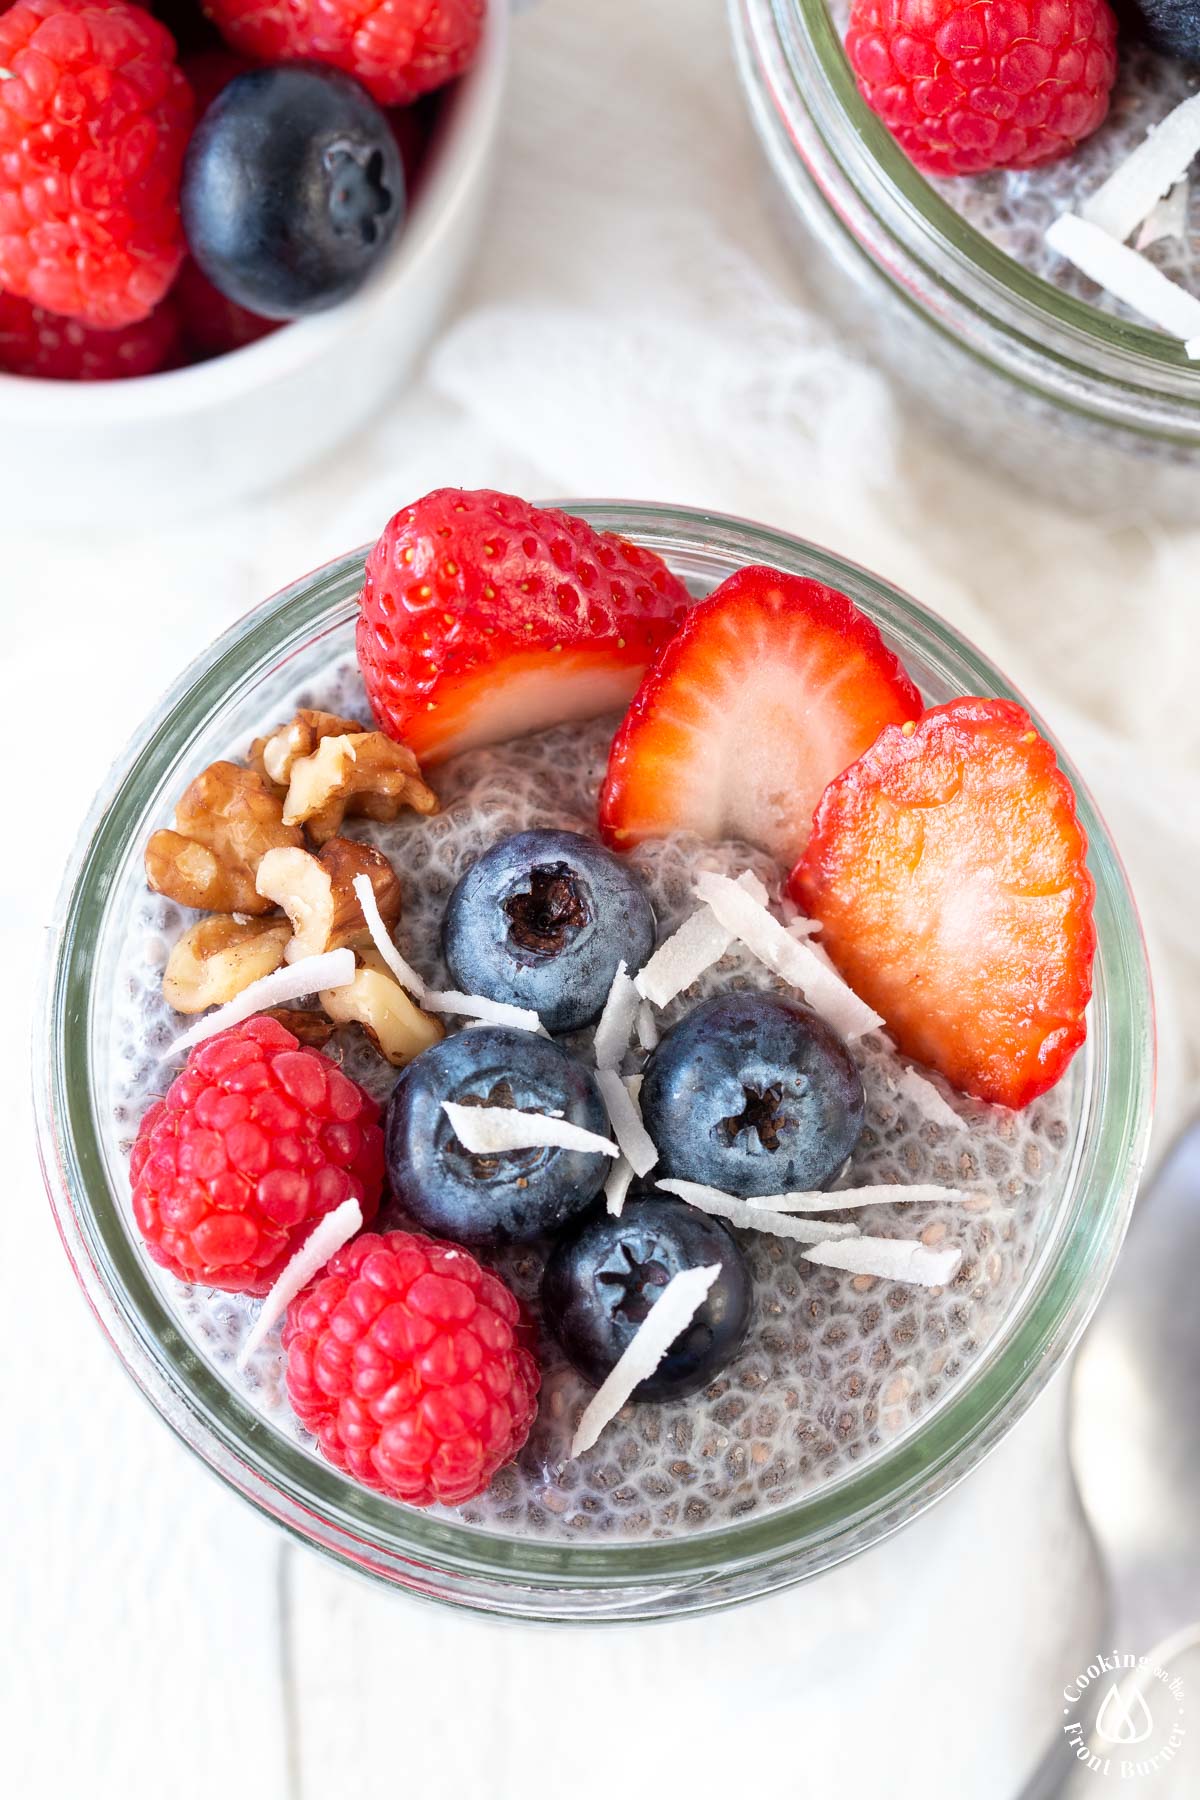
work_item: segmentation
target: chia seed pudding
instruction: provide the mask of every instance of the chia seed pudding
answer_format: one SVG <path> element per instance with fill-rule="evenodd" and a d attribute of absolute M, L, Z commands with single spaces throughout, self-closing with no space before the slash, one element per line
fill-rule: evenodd
<path fill-rule="evenodd" d="M 626 1407 L 591 1450 L 572 1460 L 570 1438 L 591 1391 L 545 1331 L 538 1333 L 542 1386 L 536 1423 L 520 1455 L 457 1515 L 488 1531 L 554 1540 L 648 1540 L 728 1524 L 810 1493 L 891 1445 L 960 1382 L 1018 1298 L 1069 1157 L 1081 1089 L 1074 1069 L 1020 1113 L 944 1090 L 961 1125 L 952 1130 L 899 1089 L 904 1062 L 881 1030 L 852 1045 L 866 1092 L 866 1125 L 842 1183 L 932 1183 L 969 1189 L 965 1203 L 870 1207 L 856 1216 L 865 1231 L 961 1246 L 962 1263 L 950 1286 L 937 1290 L 815 1266 L 803 1259 L 803 1246 L 756 1231 L 737 1231 L 753 1276 L 755 1300 L 750 1333 L 736 1359 L 704 1391 L 686 1403 Z M 449 986 L 439 936 L 446 900 L 459 877 L 490 846 L 513 833 L 543 826 L 594 833 L 597 796 L 617 718 L 610 716 L 459 754 L 428 773 L 442 810 L 429 819 L 406 814 L 390 825 L 355 819 L 352 834 L 382 849 L 401 876 L 405 900 L 396 942 L 403 956 L 434 985 Z M 163 1052 L 179 1034 L 179 1021 L 162 998 L 161 981 L 169 950 L 195 915 L 146 890 L 139 897 L 113 977 L 108 1056 L 111 1107 L 127 1150 L 148 1104 L 164 1090 Z M 241 1372 L 235 1358 L 259 1308 L 259 1301 L 179 1282 L 147 1263 L 181 1333 L 270 1428 L 318 1455 L 288 1404 L 279 1336 L 273 1333 Z M 748 844 L 672 836 L 638 846 L 632 857 L 656 911 L 660 943 L 694 911 L 697 871 L 754 872 L 780 903 L 787 870 Z M 368 710 L 355 659 L 347 655 L 273 696 L 281 719 L 306 706 L 360 719 Z M 709 993 L 781 983 L 738 944 L 659 1016 L 664 1030 Z M 341 1029 L 324 1052 L 384 1102 L 397 1076 L 359 1034 Z M 545 1251 L 531 1244 L 481 1256 L 535 1312 Z M 584 1062 L 591 1058 L 591 1030 L 564 1040 Z M 623 1066 L 632 1074 L 645 1060 L 635 1038 Z M 406 1227 L 394 1210 L 375 1223 L 376 1230 Z M 215 753 L 242 757 L 248 745 L 237 741 Z"/>

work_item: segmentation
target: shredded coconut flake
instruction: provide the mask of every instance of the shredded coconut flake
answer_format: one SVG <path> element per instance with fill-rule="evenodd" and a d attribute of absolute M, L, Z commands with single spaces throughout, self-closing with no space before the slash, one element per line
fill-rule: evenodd
<path fill-rule="evenodd" d="M 599 1068 L 596 1072 L 596 1080 L 603 1097 L 620 1151 L 639 1177 L 643 1177 L 658 1163 L 658 1152 L 643 1123 L 636 1091 L 613 1069 Z"/>
<path fill-rule="evenodd" d="M 619 964 L 594 1033 L 593 1048 L 597 1069 L 618 1070 L 630 1041 L 635 1017 L 642 998 L 629 975 L 626 963 L 623 959 Z"/>
<path fill-rule="evenodd" d="M 859 1226 L 849 1222 L 803 1221 L 778 1211 L 771 1211 L 762 1205 L 754 1205 L 708 1185 L 664 1178 L 656 1183 L 656 1187 L 681 1199 L 698 1210 L 725 1219 L 732 1224 L 808 1244 L 859 1236 Z"/>
<path fill-rule="evenodd" d="M 635 978 L 636 989 L 646 1000 L 659 1007 L 665 1006 L 693 983 L 725 954 L 733 940 L 733 934 L 721 926 L 709 907 L 702 907 L 689 917 L 654 953 Z"/>
<path fill-rule="evenodd" d="M 1187 98 L 1152 129 L 1140 145 L 1082 205 L 1079 213 L 1086 222 L 1123 243 L 1159 202 L 1186 174 L 1200 149 L 1200 94 Z"/>
<path fill-rule="evenodd" d="M 1142 224 L 1135 242 L 1135 249 L 1143 251 L 1158 241 L 1186 238 L 1191 183 L 1185 179 L 1176 184 L 1166 198 L 1157 202 Z"/>
<path fill-rule="evenodd" d="M 953 1279 L 961 1263 L 962 1251 L 957 1247 L 933 1249 L 917 1241 L 877 1237 L 860 1237 L 851 1243 L 823 1243 L 803 1253 L 805 1260 L 849 1272 L 930 1287 L 943 1287 Z"/>
<path fill-rule="evenodd" d="M 930 1121 L 949 1130 L 958 1131 L 964 1129 L 964 1122 L 933 1084 L 911 1067 L 906 1067 L 898 1078 L 897 1087 L 900 1094 L 911 1101 Z"/>
<path fill-rule="evenodd" d="M 727 952 L 736 934 L 718 923 L 707 904 L 693 914 L 660 946 L 635 978 L 635 985 L 641 995 L 655 1006 L 663 1007 L 691 985 Z M 767 889 L 752 870 L 744 870 L 732 885 L 743 890 L 761 905 L 767 905 Z"/>
<path fill-rule="evenodd" d="M 806 1191 L 751 1198 L 747 1203 L 752 1208 L 784 1213 L 812 1213 L 849 1210 L 873 1204 L 923 1204 L 965 1201 L 973 1197 L 964 1190 L 927 1184 L 881 1184 L 828 1191 Z"/>
<path fill-rule="evenodd" d="M 639 1045 L 644 1052 L 651 1053 L 660 1043 L 660 1036 L 652 1005 L 648 1000 L 641 1000 L 636 1019 L 636 1031 Z"/>
<path fill-rule="evenodd" d="M 736 879 L 735 884 L 739 886 L 761 905 L 765 907 L 769 905 L 770 897 L 768 890 L 760 878 L 750 868 L 742 871 Z"/>
<path fill-rule="evenodd" d="M 355 976 L 355 959 L 352 949 L 341 948 L 302 959 L 282 967 L 251 983 L 229 1002 L 203 1017 L 173 1043 L 168 1053 L 172 1057 L 266 1009 L 284 1005 L 309 995 L 348 985 Z"/>
<path fill-rule="evenodd" d="M 272 1328 L 285 1313 L 291 1302 L 327 1263 L 361 1228 L 363 1219 L 359 1202 L 352 1198 L 341 1203 L 320 1220 L 301 1247 L 287 1263 L 265 1298 L 260 1312 L 238 1353 L 235 1365 L 244 1371 Z"/>
<path fill-rule="evenodd" d="M 1068 213 L 1057 218 L 1045 234 L 1048 245 L 1094 281 L 1164 331 L 1188 343 L 1200 335 L 1200 300 L 1172 281 L 1144 257 L 1090 221 Z"/>
<path fill-rule="evenodd" d="M 372 942 L 398 982 L 418 1003 L 425 997 L 427 989 L 423 979 L 400 954 L 387 930 L 379 910 L 375 893 L 369 876 L 361 874 L 353 879 L 353 889 L 359 901 Z"/>
<path fill-rule="evenodd" d="M 571 1443 L 570 1456 L 575 1459 L 591 1448 L 630 1398 L 636 1387 L 654 1374 L 673 1343 L 689 1325 L 719 1275 L 722 1264 L 680 1271 L 671 1278 L 626 1348 L 585 1409 Z"/>
<path fill-rule="evenodd" d="M 608 1213 L 616 1218 L 621 1215 L 630 1186 L 634 1177 L 634 1170 L 624 1156 L 620 1156 L 615 1163 L 605 1183 L 604 1191 Z"/>
<path fill-rule="evenodd" d="M 494 1001 L 482 996 L 464 993 L 456 990 L 425 990 L 421 1002 L 425 1011 L 454 1015 L 491 1025 L 506 1026 L 546 1035 L 545 1029 L 536 1011 Z"/>
<path fill-rule="evenodd" d="M 615 1158 L 620 1154 L 616 1144 L 559 1116 L 507 1107 L 472 1106 L 446 1101 L 441 1104 L 457 1137 L 467 1151 L 475 1155 L 489 1155 L 533 1147 L 554 1147 L 585 1152 L 598 1152 Z"/>
<path fill-rule="evenodd" d="M 784 980 L 801 991 L 814 1009 L 848 1040 L 858 1037 L 882 1024 L 880 1016 L 867 1006 L 809 945 L 795 937 L 773 917 L 764 905 L 728 878 L 705 871 L 697 877 L 696 890 L 722 924 L 756 956 Z"/>

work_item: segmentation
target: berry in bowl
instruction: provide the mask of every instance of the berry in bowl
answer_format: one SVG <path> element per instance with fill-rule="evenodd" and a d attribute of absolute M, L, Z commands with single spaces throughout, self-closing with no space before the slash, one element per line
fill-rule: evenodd
<path fill-rule="evenodd" d="M 396 1586 L 523 1618 L 640 1618 L 721 1605 L 800 1580 L 884 1536 L 966 1474 L 1050 1377 L 1098 1299 L 1128 1218 L 1149 1125 L 1153 1022 L 1136 914 L 1104 828 L 1064 760 L 995 670 L 928 612 L 851 564 L 758 526 L 678 509 L 588 503 L 566 513 L 495 493 L 440 490 L 398 511 L 368 555 L 348 555 L 250 616 L 181 679 L 101 795 L 63 895 L 46 995 L 39 1113 L 48 1186 L 77 1275 L 124 1361 L 177 1432 L 232 1485 L 315 1546 Z"/>
<path fill-rule="evenodd" d="M 18 0 L 0 16 L 0 408 L 22 520 L 40 499 L 20 477 L 34 452 L 54 457 L 56 519 L 68 492 L 74 518 L 118 521 L 152 494 L 157 509 L 178 513 L 222 502 L 296 472 L 361 422 L 417 356 L 452 292 L 478 235 L 500 115 L 506 52 L 505 9 L 470 0 L 439 7 L 435 42 L 426 4 L 382 7 L 384 27 L 354 35 L 364 8 L 290 6 L 285 30 L 273 9 L 181 0 L 162 18 L 135 0 Z"/>
<path fill-rule="evenodd" d="M 1122 11 L 1123 35 L 1108 0 L 942 0 L 730 0 L 741 70 L 756 124 L 790 207 L 829 254 L 832 296 L 888 364 L 978 454 L 1086 509 L 1133 502 L 1193 520 L 1200 443 L 1200 274 L 1190 176 L 1200 146 L 1197 11 L 1135 0 Z"/>

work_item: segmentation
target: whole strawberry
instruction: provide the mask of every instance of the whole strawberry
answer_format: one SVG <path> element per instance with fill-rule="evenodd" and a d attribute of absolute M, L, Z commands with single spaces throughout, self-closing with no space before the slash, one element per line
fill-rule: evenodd
<path fill-rule="evenodd" d="M 938 176 L 970 175 L 1003 168 L 1027 168 L 1062 157 L 1104 122 L 1117 69 L 1117 23 L 1107 0 L 948 0 L 854 0 L 845 45 L 862 95 L 918 168 Z"/>
<path fill-rule="evenodd" d="M 356 77 L 381 106 L 401 106 L 463 74 L 474 57 L 482 29 L 486 0 L 284 0 L 204 0 L 205 9 L 232 47 L 261 64 L 306 58 L 330 64 Z"/>
<path fill-rule="evenodd" d="M 145 320 L 166 293 L 179 267 L 184 249 L 178 204 L 180 168 L 191 125 L 192 95 L 176 61 L 171 33 L 142 8 L 122 0 L 18 0 L 0 21 L 0 227 L 0 286 L 55 313 L 103 328 L 120 328 Z"/>
<path fill-rule="evenodd" d="M 463 1248 L 417 1234 L 361 1235 L 334 1255 L 322 1274 L 290 1304 L 283 1333 L 289 1398 L 299 1419 L 314 1433 L 326 1458 L 368 1486 L 414 1505 L 459 1504 L 482 1492 L 524 1444 L 534 1419 L 540 1378 L 534 1358 L 519 1342 L 520 1308 L 510 1290 Z"/>
<path fill-rule="evenodd" d="M 117 330 L 98 329 L 47 311 L 28 300 L 0 291 L 0 372 L 43 380 L 100 381 L 150 375 L 161 371 L 175 359 L 180 343 L 180 318 L 172 294 L 143 321 Z"/>
<path fill-rule="evenodd" d="M 628 703 L 649 663 L 681 622 L 690 602 L 686 588 L 657 555 L 570 515 L 490 490 L 437 489 L 395 515 L 368 557 L 357 636 L 359 662 L 372 708 L 383 729 L 428 760 L 570 719 L 592 717 Z"/>
<path fill-rule="evenodd" d="M 347 1199 L 356 1199 L 368 1224 L 378 1210 L 383 1174 L 382 1134 L 375 1101 L 317 1051 L 305 1048 L 280 1022 L 261 1014 L 196 1046 L 166 1094 L 143 1118 L 131 1156 L 132 1210 L 151 1258 L 181 1280 L 230 1291 L 264 1295 L 315 1224 Z"/>

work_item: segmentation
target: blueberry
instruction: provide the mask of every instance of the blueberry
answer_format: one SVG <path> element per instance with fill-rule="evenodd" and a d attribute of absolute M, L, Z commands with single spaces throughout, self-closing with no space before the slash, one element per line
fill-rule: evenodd
<path fill-rule="evenodd" d="M 1118 8 L 1120 17 L 1140 25 L 1142 35 L 1155 49 L 1193 65 L 1200 64 L 1200 0 L 1128 0 L 1128 4 Z"/>
<path fill-rule="evenodd" d="M 267 318 L 290 318 L 330 307 L 353 295 L 386 251 L 405 213 L 405 182 L 399 152 L 385 115 L 356 81 L 339 71 L 301 63 L 248 70 L 227 83 L 197 125 L 186 156 L 181 193 L 183 226 L 193 257 L 213 284 L 227 297 Z"/>
<path fill-rule="evenodd" d="M 578 1372 L 598 1387 L 616 1363 L 671 1277 L 683 1270 L 720 1264 L 722 1270 L 688 1327 L 673 1344 L 653 1376 L 639 1384 L 632 1397 L 640 1402 L 682 1399 L 708 1385 L 734 1357 L 745 1339 L 751 1317 L 752 1287 L 744 1253 L 724 1224 L 674 1199 L 629 1200 L 620 1218 L 592 1214 L 557 1243 L 544 1272 L 541 1294 L 544 1322 Z"/>
<path fill-rule="evenodd" d="M 468 870 L 451 893 L 443 925 L 443 947 L 455 984 L 462 990 L 537 1010 L 549 1031 L 570 1031 L 598 1017 L 621 959 L 634 974 L 648 958 L 654 946 L 655 920 L 649 900 L 629 866 L 592 840 L 573 832 L 539 830 L 519 833 L 495 845 Z"/>
<path fill-rule="evenodd" d="M 826 1022 L 802 1002 L 776 993 L 746 991 L 719 995 L 697 1006 L 664 1037 L 647 1066 L 640 1098 L 644 1122 L 659 1151 L 662 1175 L 704 1183 L 742 1197 L 825 1187 L 855 1147 L 864 1121 L 864 1094 L 858 1070 L 845 1044 Z"/>
<path fill-rule="evenodd" d="M 591 1072 L 550 1039 L 516 1029 L 478 1026 L 443 1040 L 410 1062 L 393 1090 L 385 1125 L 385 1152 L 391 1187 L 397 1201 L 424 1229 L 467 1244 L 491 1245 L 529 1241 L 560 1228 L 589 1205 L 603 1184 L 612 1162 L 604 1153 L 539 1147 L 485 1156 L 471 1154 L 462 1146 L 442 1108 L 443 1101 L 561 1114 L 566 1120 L 607 1138 L 610 1134 L 605 1108 Z"/>

